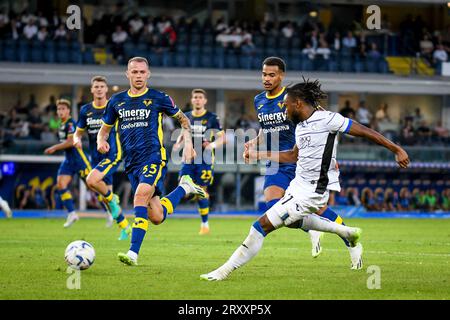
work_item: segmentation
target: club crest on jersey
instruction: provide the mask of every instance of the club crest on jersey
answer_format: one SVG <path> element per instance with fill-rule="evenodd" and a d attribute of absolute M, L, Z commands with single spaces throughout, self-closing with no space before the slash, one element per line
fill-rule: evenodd
<path fill-rule="evenodd" d="M 90 116 L 93 114 L 93 113 L 94 112 L 90 112 L 85 115 Z"/>
<path fill-rule="evenodd" d="M 208 121 L 208 120 L 205 119 L 201 121 L 202 126 L 203 125 L 206 125 Z"/>
<path fill-rule="evenodd" d="M 264 105 L 264 104 L 260 104 L 257 108 L 259 111 Z"/>
<path fill-rule="evenodd" d="M 147 99 L 143 100 L 144 105 L 147 107 L 151 104 L 152 104 L 152 100 L 150 99 Z"/>
<path fill-rule="evenodd" d="M 284 102 L 279 102 L 278 101 L 277 106 L 281 109 L 285 106 Z"/>

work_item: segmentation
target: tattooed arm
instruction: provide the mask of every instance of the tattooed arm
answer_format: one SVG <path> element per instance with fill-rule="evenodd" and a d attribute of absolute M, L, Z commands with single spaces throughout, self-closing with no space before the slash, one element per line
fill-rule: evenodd
<path fill-rule="evenodd" d="M 180 111 L 173 117 L 177 119 L 181 126 L 182 130 L 181 135 L 183 139 L 184 143 L 183 154 L 183 160 L 185 163 L 189 163 L 196 157 L 196 153 L 193 147 L 193 146 L 190 121 L 182 111 Z"/>

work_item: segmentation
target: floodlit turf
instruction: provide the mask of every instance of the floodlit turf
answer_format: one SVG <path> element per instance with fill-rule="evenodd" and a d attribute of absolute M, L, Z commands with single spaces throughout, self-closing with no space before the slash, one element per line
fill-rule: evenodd
<path fill-rule="evenodd" d="M 116 228 L 106 230 L 103 219 L 82 219 L 69 229 L 62 229 L 63 220 L 31 219 L 0 220 L 0 242 L 1 252 L 0 275 L 0 299 L 242 299 L 450 299 L 450 220 L 374 220 L 348 219 L 347 224 L 363 227 L 364 270 L 352 271 L 349 267 L 350 262 L 348 251 L 336 235 L 327 234 L 323 240 L 324 252 L 318 259 L 311 259 L 309 236 L 301 230 L 283 229 L 269 235 L 260 254 L 246 266 L 234 272 L 228 280 L 220 282 L 206 282 L 199 279 L 200 274 L 213 270 L 225 261 L 246 236 L 253 219 L 211 219 L 212 233 L 207 236 L 198 236 L 199 219 L 180 219 L 170 218 L 161 226 L 151 226 L 144 241 L 138 267 L 123 266 L 117 259 L 117 252 L 126 252 L 130 244 L 116 240 L 119 234 Z M 81 272 L 81 290 L 69 290 L 66 286 L 68 276 L 64 259 L 64 250 L 72 240 L 84 239 L 94 245 L 97 257 L 93 266 L 88 270 Z M 381 289 L 368 290 L 367 285 L 368 277 L 367 266 L 376 265 L 381 269 Z"/>

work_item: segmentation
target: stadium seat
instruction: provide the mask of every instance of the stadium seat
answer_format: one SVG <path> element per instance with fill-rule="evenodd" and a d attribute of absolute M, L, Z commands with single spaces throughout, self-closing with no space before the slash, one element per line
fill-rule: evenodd
<path fill-rule="evenodd" d="M 329 59 L 324 59 L 323 56 L 319 55 L 317 55 L 314 60 L 313 62 L 315 71 L 319 71 L 328 72 L 329 70 Z"/>
<path fill-rule="evenodd" d="M 314 69 L 314 64 L 313 60 L 309 59 L 307 56 L 303 55 L 302 56 L 301 70 L 306 71 L 313 71 Z"/>
<path fill-rule="evenodd" d="M 268 49 L 270 49 L 269 48 L 274 50 L 278 47 L 277 42 L 277 37 L 271 36 L 266 36 L 265 39 L 265 48 Z"/>
<path fill-rule="evenodd" d="M 177 50 L 175 54 L 174 55 L 175 60 L 174 62 L 175 66 L 180 67 L 186 67 L 187 65 L 187 52 L 183 50 L 184 51 Z"/>
<path fill-rule="evenodd" d="M 18 51 L 19 61 L 22 62 L 29 62 L 30 60 L 30 51 L 29 44 L 27 40 L 19 40 L 18 45 Z"/>
<path fill-rule="evenodd" d="M 44 55 L 43 46 L 41 42 L 37 41 L 33 41 L 31 45 L 31 62 L 43 62 L 44 60 Z"/>
<path fill-rule="evenodd" d="M 212 55 L 213 54 L 209 53 L 202 52 L 200 56 L 200 66 L 206 68 L 212 68 L 213 66 L 213 60 Z"/>
<path fill-rule="evenodd" d="M 284 49 L 288 49 L 290 46 L 290 38 L 287 38 L 283 36 L 281 36 L 279 40 L 279 44 L 278 47 Z"/>
<path fill-rule="evenodd" d="M 7 61 L 17 61 L 17 54 L 16 45 L 16 41 L 11 39 L 10 39 L 3 41 L 4 53 L 4 59 Z"/>
<path fill-rule="evenodd" d="M 202 45 L 205 46 L 213 46 L 215 41 L 214 36 L 213 34 L 209 33 L 205 33 L 203 36 L 202 41 Z"/>
<path fill-rule="evenodd" d="M 215 68 L 219 68 L 221 69 L 225 68 L 225 49 L 221 46 L 217 47 L 216 46 L 214 57 L 214 62 L 213 60 L 214 66 Z"/>
<path fill-rule="evenodd" d="M 69 63 L 70 59 L 69 54 L 69 50 L 68 43 L 65 41 L 60 41 L 56 43 L 56 62 L 61 63 Z"/>
<path fill-rule="evenodd" d="M 368 57 L 365 62 L 366 64 L 366 68 L 367 72 L 374 73 L 378 72 L 378 69 L 379 59 L 375 59 L 375 58 Z"/>
<path fill-rule="evenodd" d="M 149 49 L 147 43 L 143 42 L 139 42 L 135 47 L 134 50 L 134 54 L 133 52 L 132 56 L 146 56 L 149 51 Z"/>
<path fill-rule="evenodd" d="M 195 46 L 191 46 L 189 52 L 189 66 L 195 68 L 200 66 L 200 48 L 201 47 L 193 45 Z"/>
<path fill-rule="evenodd" d="M 261 49 L 264 48 L 264 37 L 262 35 L 258 34 L 257 34 L 252 37 L 253 44 L 256 45 L 254 46 Z"/>
<path fill-rule="evenodd" d="M 90 46 L 86 46 L 85 49 L 85 51 L 83 53 L 83 63 L 86 64 L 95 64 L 95 60 L 94 55 Z"/>
<path fill-rule="evenodd" d="M 162 53 L 156 51 L 152 49 L 145 55 L 147 58 L 151 66 L 162 66 Z"/>
<path fill-rule="evenodd" d="M 133 42 L 129 41 L 128 41 L 123 44 L 124 51 L 124 55 L 126 60 L 130 59 L 134 55 L 135 51 L 135 46 Z"/>
<path fill-rule="evenodd" d="M 81 46 L 79 42 L 77 41 L 73 41 L 70 46 L 70 62 L 72 63 L 81 64 L 83 59 L 81 51 Z"/>
<path fill-rule="evenodd" d="M 43 45 L 43 61 L 47 63 L 54 63 L 55 61 L 55 46 L 53 41 L 51 40 L 46 40 Z"/>
<path fill-rule="evenodd" d="M 252 66 L 252 56 L 247 54 L 241 54 L 238 56 L 239 62 L 239 64 L 242 69 L 245 69 L 250 70 Z"/>
<path fill-rule="evenodd" d="M 353 72 L 352 59 L 349 57 L 341 57 L 340 60 L 340 66 L 339 71 L 346 72 Z"/>
<path fill-rule="evenodd" d="M 302 70 L 302 56 L 300 55 L 291 55 L 289 59 L 288 69 L 297 70 Z"/>
<path fill-rule="evenodd" d="M 192 33 L 190 36 L 190 42 L 189 40 L 190 45 L 194 45 L 199 46 L 201 43 L 201 37 L 199 33 Z"/>
<path fill-rule="evenodd" d="M 239 64 L 237 55 L 233 52 L 227 52 L 225 56 L 225 62 L 226 68 L 231 69 L 237 69 L 239 68 Z"/>
<path fill-rule="evenodd" d="M 291 48 L 294 49 L 301 49 L 301 41 L 300 37 L 294 37 L 296 36 L 292 37 L 291 42 Z"/>

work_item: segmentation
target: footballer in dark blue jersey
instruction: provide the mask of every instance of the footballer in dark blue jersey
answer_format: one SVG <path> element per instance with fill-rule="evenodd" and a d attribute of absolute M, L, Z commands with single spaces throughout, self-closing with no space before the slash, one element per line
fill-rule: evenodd
<path fill-rule="evenodd" d="M 99 194 L 99 199 L 106 209 L 111 213 L 110 218 L 115 220 L 121 230 L 119 240 L 126 240 L 131 232 L 131 228 L 122 213 L 119 204 L 119 199 L 117 195 L 113 194 L 112 188 L 113 180 L 113 175 L 117 170 L 120 164 L 122 156 L 122 152 L 117 131 L 115 129 L 111 130 L 108 140 L 110 147 L 109 152 L 102 154 L 97 151 L 97 135 L 102 123 L 102 118 L 106 108 L 108 87 L 106 78 L 102 76 L 94 76 L 91 81 L 91 92 L 93 96 L 93 101 L 81 107 L 76 131 L 73 139 L 75 147 L 82 148 L 82 136 L 85 131 L 88 134 L 90 158 L 93 169 L 87 177 L 86 181 L 88 186 Z"/>
<path fill-rule="evenodd" d="M 73 135 L 76 129 L 76 123 L 71 117 L 71 102 L 65 99 L 61 99 L 57 101 L 57 116 L 62 120 L 58 133 L 60 143 L 47 148 L 44 152 L 46 154 L 52 154 L 60 150 L 64 150 L 65 154 L 65 159 L 61 164 L 58 171 L 57 180 L 57 189 L 61 198 L 61 200 L 68 213 L 67 220 L 63 227 L 68 227 L 78 220 L 79 218 L 75 211 L 73 199 L 70 191 L 68 187 L 74 175 L 78 174 L 84 181 L 90 172 L 91 168 L 90 162 L 82 149 L 73 146 Z"/>
<path fill-rule="evenodd" d="M 147 83 L 150 76 L 149 64 L 146 58 L 134 57 L 129 60 L 126 74 L 130 84 L 130 89 L 112 96 L 107 105 L 103 118 L 103 124 L 97 136 L 97 147 L 99 152 L 103 154 L 109 152 L 110 146 L 107 140 L 110 132 L 113 127 L 118 131 L 122 148 L 125 170 L 131 183 L 134 194 L 134 207 L 135 219 L 133 226 L 130 250 L 126 253 L 119 253 L 118 258 L 124 263 L 130 265 L 136 265 L 141 244 L 148 229 L 148 219 L 155 225 L 162 223 L 168 214 L 172 213 L 183 197 L 190 193 L 198 194 L 203 198 L 208 196 L 204 190 L 193 182 L 189 176 L 183 176 L 178 187 L 164 198 L 160 199 L 160 187 L 165 175 L 167 158 L 166 150 L 163 144 L 163 135 L 162 120 L 163 114 L 174 117 L 180 122 L 184 138 L 183 158 L 190 163 L 196 156 L 192 145 L 191 126 L 188 118 L 177 107 L 171 97 L 163 92 L 148 88 Z"/>
<path fill-rule="evenodd" d="M 295 145 L 295 125 L 287 116 L 286 107 L 284 102 L 284 98 L 286 94 L 286 89 L 282 84 L 285 75 L 286 65 L 282 59 L 277 57 L 268 57 L 263 61 L 262 70 L 262 81 L 265 91 L 257 95 L 254 100 L 254 105 L 261 128 L 257 137 L 245 144 L 245 153 L 247 158 L 249 148 L 253 148 L 265 141 L 267 146 L 267 150 L 274 152 L 290 151 Z M 267 161 L 266 165 L 267 169 L 264 185 L 264 195 L 266 203 L 266 210 L 269 209 L 283 197 L 291 181 L 295 178 L 296 163 L 280 163 L 271 161 Z M 311 230 L 309 233 L 312 244 L 312 256 L 315 257 L 319 256 L 322 250 L 320 240 L 323 234 L 319 232 Z"/>
<path fill-rule="evenodd" d="M 192 135 L 194 146 L 201 145 L 202 153 L 197 155 L 193 163 L 183 163 L 180 176 L 189 175 L 195 183 L 202 187 L 206 191 L 208 186 L 212 185 L 214 177 L 214 149 L 221 146 L 225 143 L 225 134 L 220 124 L 218 116 L 206 109 L 207 99 L 206 91 L 202 89 L 194 89 L 191 94 L 191 103 L 193 107 L 192 111 L 186 113 L 186 117 L 190 120 L 192 131 Z M 197 199 L 199 208 L 199 213 L 202 220 L 201 227 L 199 233 L 201 235 L 208 234 L 210 231 L 208 220 L 209 210 L 209 201 L 206 197 L 205 199 Z M 175 151 L 180 147 L 184 137 L 180 135 L 174 147 Z"/>

